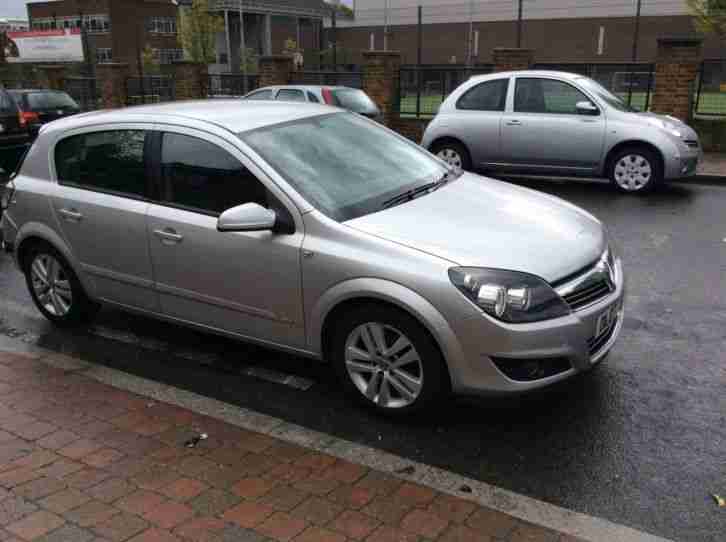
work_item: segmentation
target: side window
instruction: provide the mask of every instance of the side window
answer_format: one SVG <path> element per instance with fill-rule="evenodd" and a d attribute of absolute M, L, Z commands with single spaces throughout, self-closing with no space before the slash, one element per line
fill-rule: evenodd
<path fill-rule="evenodd" d="M 278 91 L 276 99 L 282 101 L 287 101 L 306 102 L 305 97 L 302 91 L 297 89 L 282 89 Z"/>
<path fill-rule="evenodd" d="M 309 91 L 307 92 L 308 100 L 311 102 L 315 103 L 319 103 L 320 101 L 317 96 L 313 93 Z"/>
<path fill-rule="evenodd" d="M 164 133 L 162 143 L 161 169 L 162 179 L 162 202 L 205 213 L 217 215 L 227 209 L 245 203 L 253 202 L 267 207 L 267 192 L 264 186 L 234 157 L 226 151 L 215 145 L 199 138 L 171 133 Z"/>
<path fill-rule="evenodd" d="M 459 99 L 456 105 L 457 109 L 466 110 L 491 111 L 504 111 L 509 80 L 507 79 L 499 79 L 482 83 L 470 89 L 463 95 Z"/>
<path fill-rule="evenodd" d="M 244 99 L 251 100 L 272 100 L 273 93 L 271 89 L 262 90 L 249 95 Z"/>
<path fill-rule="evenodd" d="M 115 130 L 88 133 L 62 139 L 55 147 L 55 162 L 57 177 L 61 184 L 70 184 L 81 188 L 141 197 L 146 197 L 146 179 L 144 163 L 144 145 L 146 132 L 140 130 Z"/>
<path fill-rule="evenodd" d="M 556 80 L 533 78 L 517 78 L 516 83 L 514 106 L 514 112 L 525 112 L 555 114 L 578 114 L 576 103 L 582 101 L 590 101 L 588 97 L 570 84 Z"/>

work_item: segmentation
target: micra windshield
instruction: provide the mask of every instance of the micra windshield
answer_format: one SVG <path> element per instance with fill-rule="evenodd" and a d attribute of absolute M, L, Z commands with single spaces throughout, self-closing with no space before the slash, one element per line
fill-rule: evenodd
<path fill-rule="evenodd" d="M 271 165 L 296 190 L 316 208 L 335 220 L 344 221 L 382 210 L 384 204 L 399 195 L 434 182 L 449 180 L 455 175 L 443 164 L 416 145 L 389 132 L 381 126 L 348 112 L 312 117 L 241 133 L 240 137 Z"/>

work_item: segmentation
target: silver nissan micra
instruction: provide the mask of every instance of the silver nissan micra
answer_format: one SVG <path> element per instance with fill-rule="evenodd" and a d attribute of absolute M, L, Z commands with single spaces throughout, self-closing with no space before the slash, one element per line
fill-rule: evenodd
<path fill-rule="evenodd" d="M 419 147 L 378 124 L 353 113 L 322 105 L 234 100 L 171 103 L 80 115 L 46 125 L 3 194 L 5 250 L 12 251 L 38 309 L 56 325 L 71 325 L 88 319 L 103 304 L 328 361 L 345 389 L 366 404 L 383 412 L 407 413 L 424 407 L 451 391 L 461 394 L 509 394 L 538 389 L 588 370 L 607 356 L 623 323 L 624 276 L 603 224 L 586 212 L 559 199 L 516 186 L 457 171 Z"/>

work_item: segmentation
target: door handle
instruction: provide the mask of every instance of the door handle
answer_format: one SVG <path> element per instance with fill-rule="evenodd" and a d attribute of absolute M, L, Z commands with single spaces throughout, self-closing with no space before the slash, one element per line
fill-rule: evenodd
<path fill-rule="evenodd" d="M 64 208 L 59 210 L 59 213 L 64 220 L 71 222 L 80 222 L 84 216 L 75 209 L 66 209 Z"/>
<path fill-rule="evenodd" d="M 510 120 L 506 122 L 507 127 L 508 126 L 519 126 L 522 124 L 521 121 L 517 120 Z"/>
<path fill-rule="evenodd" d="M 163 230 L 154 230 L 154 234 L 160 239 L 163 244 L 170 245 L 178 244 L 183 241 L 183 236 L 179 234 L 171 228 L 166 228 Z"/>

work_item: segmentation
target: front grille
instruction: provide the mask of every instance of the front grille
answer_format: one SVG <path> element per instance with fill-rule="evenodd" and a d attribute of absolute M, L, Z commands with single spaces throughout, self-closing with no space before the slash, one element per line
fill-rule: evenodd
<path fill-rule="evenodd" d="M 615 330 L 617 324 L 618 318 L 614 318 L 609 327 L 605 330 L 598 336 L 592 337 L 587 341 L 589 354 L 592 358 L 608 341 L 612 336 Z"/>
<path fill-rule="evenodd" d="M 699 143 L 698 140 L 686 139 L 688 140 L 684 140 L 684 143 L 688 146 L 693 148 L 697 148 L 699 147 Z"/>
<path fill-rule="evenodd" d="M 609 294 L 611 290 L 610 286 L 606 280 L 603 279 L 589 284 L 581 289 L 576 290 L 563 296 L 563 298 L 568 304 L 572 310 L 576 310 L 592 303 Z"/>

